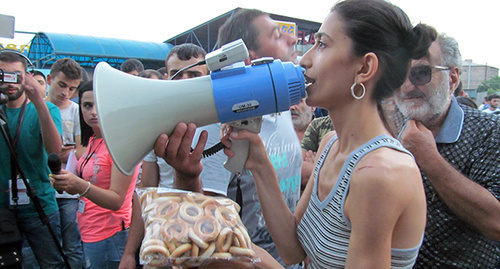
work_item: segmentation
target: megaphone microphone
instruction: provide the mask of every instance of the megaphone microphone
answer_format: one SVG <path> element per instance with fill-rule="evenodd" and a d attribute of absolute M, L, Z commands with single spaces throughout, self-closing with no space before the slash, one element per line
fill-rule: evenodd
<path fill-rule="evenodd" d="M 254 61 L 251 66 L 243 66 L 215 71 L 209 75 L 191 79 L 173 81 L 169 80 L 152 80 L 129 75 L 115 69 L 103 62 L 98 64 L 94 72 L 94 95 L 101 132 L 115 165 L 125 174 L 131 175 L 135 168 L 152 149 L 158 136 L 162 133 L 171 134 L 179 122 L 193 122 L 199 127 L 219 122 L 231 124 L 237 128 L 250 130 L 256 132 L 260 131 L 260 116 L 288 110 L 291 105 L 299 103 L 305 95 L 304 78 L 302 68 L 290 62 L 282 62 L 268 57 Z M 233 173 L 241 172 L 248 155 L 248 141 L 233 141 L 232 148 L 236 156 L 229 159 L 224 166 Z M 240 147 L 233 142 L 241 143 Z"/>

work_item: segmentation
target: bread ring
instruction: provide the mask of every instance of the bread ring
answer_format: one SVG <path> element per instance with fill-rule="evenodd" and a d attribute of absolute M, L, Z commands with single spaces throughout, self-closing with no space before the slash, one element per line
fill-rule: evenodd
<path fill-rule="evenodd" d="M 171 253 L 176 249 L 176 245 L 172 242 L 167 241 L 169 240 L 164 240 L 166 241 L 163 241 L 170 253 Z"/>
<path fill-rule="evenodd" d="M 141 247 L 144 248 L 146 247 L 155 245 L 164 246 L 164 245 L 163 241 L 156 239 L 147 239 L 149 240 L 145 240 L 142 244 Z"/>
<path fill-rule="evenodd" d="M 148 191 L 144 192 L 140 198 L 140 200 L 139 200 L 141 205 L 148 204 L 151 202 L 152 198 L 153 192 L 156 192 L 153 190 Z"/>
<path fill-rule="evenodd" d="M 156 224 L 154 223 L 159 224 L 160 224 L 160 226 L 167 220 L 162 218 L 156 217 L 153 215 L 154 216 L 150 216 L 146 217 L 145 221 L 148 226 L 151 225 Z"/>
<path fill-rule="evenodd" d="M 214 252 L 216 247 L 214 242 L 213 242 L 201 253 L 200 253 L 199 257 L 202 259 L 210 257 Z"/>
<path fill-rule="evenodd" d="M 216 210 L 219 206 L 214 203 L 209 203 L 211 204 L 207 204 L 204 208 L 204 214 L 210 216 L 215 216 L 215 212 Z"/>
<path fill-rule="evenodd" d="M 207 243 L 196 234 L 190 226 L 188 233 L 189 237 L 192 241 L 194 243 L 193 246 L 196 245 L 203 249 L 205 249 L 210 245 Z"/>
<path fill-rule="evenodd" d="M 144 238 L 149 239 L 159 239 L 160 237 L 160 233 L 161 227 L 163 223 L 154 222 L 150 222 L 147 227 L 146 230 L 146 232 Z"/>
<path fill-rule="evenodd" d="M 213 253 L 211 257 L 213 258 L 220 259 L 231 259 L 232 257 L 233 256 L 229 253 L 225 252 L 219 253 L 221 252 L 215 252 L 217 253 Z"/>
<path fill-rule="evenodd" d="M 192 246 L 188 243 L 189 244 L 184 244 L 175 249 L 179 251 L 179 254 L 176 256 L 171 255 L 171 258 L 174 259 L 174 264 L 176 265 L 180 265 L 190 259 Z"/>
<path fill-rule="evenodd" d="M 165 196 L 161 196 L 156 199 L 157 204 L 158 203 L 160 203 L 170 200 L 180 203 L 182 199 L 180 198 L 182 197 L 174 196 L 169 196 L 163 197 Z"/>
<path fill-rule="evenodd" d="M 196 202 L 196 201 L 192 195 L 192 193 L 187 193 L 183 195 L 182 198 L 183 202 L 197 203 Z"/>
<path fill-rule="evenodd" d="M 192 249 L 192 245 L 188 243 L 185 244 L 183 244 L 178 247 L 171 253 L 170 258 L 174 259 L 179 257 L 185 253 L 186 252 Z"/>
<path fill-rule="evenodd" d="M 207 200 L 212 199 L 213 199 L 212 197 L 204 195 L 200 193 L 192 192 L 194 193 L 191 193 L 192 196 L 195 202 L 199 204 L 202 203 Z"/>
<path fill-rule="evenodd" d="M 238 247 L 244 248 L 248 248 L 247 240 L 246 239 L 243 234 L 240 230 L 240 229 L 236 227 L 236 228 L 233 229 L 233 233 L 234 235 L 233 240 L 236 241 L 235 246 Z"/>
<path fill-rule="evenodd" d="M 206 200 L 200 205 L 203 207 L 205 215 L 210 215 L 215 216 L 215 210 L 222 205 L 215 199 L 214 198 L 210 198 Z"/>
<path fill-rule="evenodd" d="M 192 244 L 191 255 L 193 257 L 198 257 L 199 253 L 199 248 L 196 244 Z"/>
<path fill-rule="evenodd" d="M 220 230 L 220 224 L 215 217 L 211 216 L 203 216 L 197 220 L 194 226 L 194 232 L 203 240 L 207 242 L 210 241 L 214 240 L 219 234 Z"/>
<path fill-rule="evenodd" d="M 219 235 L 216 243 L 216 247 L 218 252 L 228 252 L 229 248 L 230 248 L 233 240 L 233 233 L 231 228 L 227 227 L 223 228 L 225 229 L 222 229 Z"/>
<path fill-rule="evenodd" d="M 220 203 L 214 198 L 209 198 L 205 200 L 201 203 L 201 205 L 204 209 L 207 205 L 214 204 L 218 206 L 220 206 Z"/>
<path fill-rule="evenodd" d="M 152 266 L 162 266 L 165 262 L 166 258 L 168 257 L 170 253 L 168 251 L 164 246 L 156 245 L 152 245 L 145 247 L 142 252 L 142 257 L 141 255 L 142 260 L 147 261 L 149 260 L 148 264 Z"/>
<path fill-rule="evenodd" d="M 190 223 L 195 223 L 197 219 L 203 215 L 203 209 L 197 204 L 189 202 L 183 202 L 181 206 L 179 212 L 180 217 L 184 220 Z"/>
<path fill-rule="evenodd" d="M 162 217 L 160 218 L 168 219 L 170 218 L 178 212 L 179 208 L 179 203 L 174 200 L 167 200 L 158 204 L 155 210 L 157 216 Z"/>
<path fill-rule="evenodd" d="M 223 224 L 228 227 L 232 227 L 236 226 L 237 222 L 237 215 L 231 210 L 225 207 L 218 207 L 215 211 L 215 217 Z"/>
<path fill-rule="evenodd" d="M 170 241 L 181 242 L 185 241 L 187 238 L 188 231 L 188 227 L 186 223 L 183 221 L 179 219 L 170 219 L 163 224 L 161 228 L 161 232 L 164 240 Z"/>
<path fill-rule="evenodd" d="M 241 233 L 242 234 L 245 241 L 248 247 L 250 248 L 251 244 L 251 239 L 249 235 L 245 226 L 241 225 L 240 225 L 236 227 Z"/>
<path fill-rule="evenodd" d="M 253 257 L 255 256 L 255 252 L 253 250 L 246 248 L 236 247 L 232 246 L 231 248 L 230 246 L 229 253 L 230 253 L 236 256 L 242 256 Z"/>

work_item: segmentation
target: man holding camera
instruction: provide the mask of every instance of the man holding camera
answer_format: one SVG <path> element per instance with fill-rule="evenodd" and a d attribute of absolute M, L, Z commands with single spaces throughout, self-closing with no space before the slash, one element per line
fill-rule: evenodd
<path fill-rule="evenodd" d="M 51 235 L 47 226 L 41 220 L 32 200 L 26 193 L 26 185 L 20 175 L 20 171 L 25 176 L 32 190 L 36 190 L 36 195 L 45 214 L 56 236 L 60 240 L 60 218 L 53 188 L 51 187 L 48 175 L 50 171 L 47 165 L 47 153 L 60 153 L 62 146 L 61 131 L 61 119 L 59 110 L 55 105 L 45 102 L 41 94 L 40 85 L 32 76 L 26 74 L 27 61 L 24 56 L 14 52 L 1 51 L 0 56 L 0 67 L 3 71 L 16 73 L 20 74 L 17 82 L 5 83 L 1 85 L 1 92 L 9 98 L 8 102 L 2 106 L 2 126 L 10 136 L 10 143 L 14 148 L 21 171 L 18 170 L 15 164 L 11 159 L 7 136 L 0 140 L 0 199 L 0 207 L 14 209 L 18 227 L 31 246 L 41 268 L 64 268 L 64 262 Z M 13 192 L 11 186 L 14 181 L 17 186 L 17 202 L 12 199 Z"/>

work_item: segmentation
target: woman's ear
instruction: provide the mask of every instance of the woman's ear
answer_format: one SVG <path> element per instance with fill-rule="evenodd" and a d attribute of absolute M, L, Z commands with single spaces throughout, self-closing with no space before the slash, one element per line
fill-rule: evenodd
<path fill-rule="evenodd" d="M 378 68 L 379 63 L 378 58 L 375 53 L 371 52 L 369 52 L 362 57 L 360 64 L 360 68 L 359 68 L 355 78 L 355 81 L 359 83 L 364 83 L 367 81 L 371 80 L 377 74 Z"/>

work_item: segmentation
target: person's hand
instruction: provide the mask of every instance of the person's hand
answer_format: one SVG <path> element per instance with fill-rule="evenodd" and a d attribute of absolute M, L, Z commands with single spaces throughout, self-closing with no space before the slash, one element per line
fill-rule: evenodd
<path fill-rule="evenodd" d="M 307 162 L 314 163 L 315 158 L 316 154 L 317 153 L 310 150 L 306 152 L 305 152 L 303 157 L 303 161 Z"/>
<path fill-rule="evenodd" d="M 401 142 L 403 146 L 411 152 L 414 156 L 418 164 L 421 165 L 426 161 L 431 159 L 427 156 L 434 154 L 439 154 L 435 140 L 435 139 L 431 131 L 425 127 L 422 123 L 414 120 L 409 120 L 407 124 L 405 129 L 401 135 Z"/>
<path fill-rule="evenodd" d="M 228 125 L 223 128 L 222 133 L 224 135 L 221 140 L 221 141 L 225 146 L 224 152 L 229 158 L 234 157 L 235 153 L 231 149 L 231 143 L 230 139 L 235 140 L 248 140 L 250 143 L 250 150 L 248 158 L 245 164 L 245 168 L 250 170 L 263 162 L 263 160 L 268 160 L 268 155 L 262 140 L 258 133 L 251 132 L 246 130 L 241 130 L 236 132 Z"/>
<path fill-rule="evenodd" d="M 161 134 L 156 141 L 154 149 L 156 155 L 162 158 L 178 172 L 185 177 L 195 177 L 199 176 L 203 168 L 201 161 L 203 151 L 208 138 L 207 132 L 203 131 L 194 150 L 191 153 L 191 146 L 196 129 L 196 125 L 190 122 L 187 126 L 185 123 L 179 123 L 174 130 L 170 137 L 165 134 Z"/>
<path fill-rule="evenodd" d="M 61 152 L 59 154 L 60 157 L 63 162 L 66 163 L 68 158 L 69 154 L 76 149 L 76 145 L 69 145 L 65 146 L 63 145 Z"/>
<path fill-rule="evenodd" d="M 61 169 L 60 174 L 51 174 L 49 178 L 53 187 L 54 188 L 59 191 L 65 191 L 70 194 L 75 194 L 82 193 L 87 187 L 87 183 L 82 179 L 67 170 Z"/>
<path fill-rule="evenodd" d="M 32 74 L 28 73 L 27 72 L 23 79 L 22 88 L 23 88 L 25 92 L 27 97 L 34 103 L 39 102 L 44 100 L 44 98 L 41 93 L 43 91 L 42 87 L 38 82 L 33 76 Z"/>

